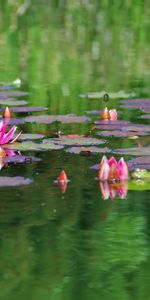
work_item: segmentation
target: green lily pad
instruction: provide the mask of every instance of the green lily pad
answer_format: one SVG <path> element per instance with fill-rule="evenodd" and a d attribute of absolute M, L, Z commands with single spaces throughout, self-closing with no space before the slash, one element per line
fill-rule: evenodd
<path fill-rule="evenodd" d="M 129 180 L 128 185 L 128 190 L 141 191 L 143 191 L 150 190 L 150 179 L 149 181 L 147 180 Z"/>
<path fill-rule="evenodd" d="M 135 155 L 142 156 L 149 156 L 150 154 L 150 148 L 146 147 L 134 147 L 132 148 L 122 148 L 113 150 L 113 153 L 122 155 L 126 154 L 124 155 L 132 155 L 137 156 Z"/>
<path fill-rule="evenodd" d="M 28 104 L 27 103 L 27 101 L 23 100 L 8 99 L 0 99 L 0 103 L 1 105 L 10 106 L 16 106 L 20 105 L 20 106 Z"/>
<path fill-rule="evenodd" d="M 37 143 L 31 141 L 27 141 L 20 143 L 8 144 L 4 147 L 10 149 L 22 151 L 34 151 L 51 150 L 58 150 L 63 148 L 63 146 L 61 145 L 57 145 L 52 142 L 50 143 Z"/>
<path fill-rule="evenodd" d="M 31 134 L 25 133 L 23 134 L 21 134 L 18 140 L 24 141 L 25 140 L 30 140 L 43 139 L 44 137 L 44 135 L 40 134 L 33 134 L 35 133 Z"/>
<path fill-rule="evenodd" d="M 69 114 L 67 115 L 47 115 L 29 116 L 24 118 L 25 123 L 26 122 L 37 123 L 50 124 L 56 122 L 60 122 L 65 124 L 70 123 L 80 123 L 87 122 L 91 120 L 89 117 L 83 116 L 78 116 L 73 114 Z"/>
<path fill-rule="evenodd" d="M 48 139 L 43 141 L 44 143 L 46 140 L 47 144 L 48 142 L 52 142 L 52 141 L 56 144 L 61 145 L 65 145 L 69 146 L 76 145 L 82 146 L 81 145 L 89 146 L 87 145 L 99 145 L 105 143 L 105 141 L 100 139 L 98 139 L 91 137 L 81 137 L 73 138 L 63 137 L 59 137 L 61 138 Z"/>

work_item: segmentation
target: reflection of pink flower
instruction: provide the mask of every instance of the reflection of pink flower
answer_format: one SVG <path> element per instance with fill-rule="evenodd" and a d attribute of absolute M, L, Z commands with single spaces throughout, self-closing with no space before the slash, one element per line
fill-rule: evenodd
<path fill-rule="evenodd" d="M 1 121 L 0 124 L 0 145 L 3 145 L 8 143 L 8 141 L 9 143 L 11 139 L 12 141 L 10 142 L 12 143 L 16 141 L 20 135 L 20 133 L 12 140 L 12 139 L 14 135 L 17 128 L 18 127 L 14 126 L 6 133 L 7 127 L 8 126 L 7 122 L 5 122 Z"/>
<path fill-rule="evenodd" d="M 117 195 L 118 196 L 122 199 L 124 199 L 126 197 L 128 189 L 126 181 L 118 182 L 114 182 L 100 181 L 99 184 L 99 186 L 102 196 L 103 199 L 106 200 L 110 198 L 110 199 L 114 199 Z"/>
<path fill-rule="evenodd" d="M 101 181 L 120 181 L 127 180 L 128 178 L 128 167 L 123 158 L 122 158 L 117 162 L 115 158 L 113 157 L 112 157 L 109 159 L 108 159 L 104 156 L 103 155 L 98 173 L 98 179 Z"/>
<path fill-rule="evenodd" d="M 107 120 L 116 121 L 117 119 L 117 113 L 116 109 L 108 110 L 107 107 L 101 112 L 101 116 L 100 114 L 102 120 Z"/>

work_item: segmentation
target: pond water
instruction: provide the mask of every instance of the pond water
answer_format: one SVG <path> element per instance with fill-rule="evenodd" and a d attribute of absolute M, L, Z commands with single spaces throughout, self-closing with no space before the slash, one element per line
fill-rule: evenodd
<path fill-rule="evenodd" d="M 149 36 L 150 11 L 149 2 L 140 0 L 133 5 L 130 1 L 125 1 L 121 8 L 120 1 L 115 1 L 110 5 L 109 1 L 53 1 L 36 1 L 0 1 L 0 108 L 5 108 L 6 104 L 13 108 L 13 117 L 25 122 L 17 125 L 17 132 L 21 131 L 25 134 L 37 134 L 44 135 L 44 139 L 54 138 L 59 131 L 66 135 L 75 134 L 89 136 L 106 142 L 101 144 L 92 146 L 98 148 L 98 152 L 85 151 L 81 142 L 80 150 L 74 152 L 73 145 L 54 150 L 39 148 L 45 145 L 42 138 L 34 141 L 33 136 L 29 136 L 33 142 L 40 145 L 38 149 L 33 148 L 33 144 L 22 141 L 16 147 L 21 155 L 32 156 L 21 163 L 17 161 L 2 165 L 0 177 L 0 230 L 1 234 L 0 245 L 0 299 L 6 300 L 31 299 L 35 300 L 89 299 L 118 300 L 149 299 L 150 259 L 149 255 L 150 239 L 150 206 L 149 181 L 130 181 L 123 187 L 101 186 L 97 180 L 97 171 L 90 167 L 99 164 L 103 155 L 114 156 L 118 159 L 123 155 L 126 161 L 142 156 L 146 159 L 141 162 L 142 167 L 148 167 L 150 151 L 149 118 L 140 118 L 150 111 L 150 106 L 148 100 L 133 101 L 131 105 L 126 99 L 150 99 L 149 71 L 150 73 Z M 117 125 L 94 124 L 100 122 L 100 113 L 106 106 L 110 109 L 116 108 L 118 112 L 118 120 L 131 122 Z M 78 123 L 76 117 L 70 122 L 71 116 L 67 116 L 64 121 L 47 124 L 32 122 L 30 116 L 55 115 L 54 120 L 69 114 L 86 117 Z M 61 191 L 55 181 L 61 170 L 65 170 L 69 180 L 65 194 Z M 16 186 L 4 186 L 3 176 L 14 177 L 19 176 Z M 33 107 L 42 107 L 45 111 L 21 111 L 24 106 Z M 106 92 L 110 95 L 109 100 L 102 97 Z M 21 79 L 21 87 L 17 86 L 16 79 Z M 10 178 L 5 185 L 11 184 Z M 18 113 L 15 107 L 21 107 Z M 114 136 L 110 136 L 110 128 L 112 131 Z M 104 188 L 108 192 L 105 198 Z M 27 148 L 23 150 L 20 145 Z M 132 138 L 127 137 L 131 134 Z"/>

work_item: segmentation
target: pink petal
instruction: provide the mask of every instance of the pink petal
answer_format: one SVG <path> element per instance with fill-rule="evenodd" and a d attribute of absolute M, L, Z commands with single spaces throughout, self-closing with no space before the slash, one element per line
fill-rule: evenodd
<path fill-rule="evenodd" d="M 121 158 L 118 163 L 118 168 L 119 176 L 120 180 L 127 180 L 128 178 L 128 167 L 123 158 Z"/>
<path fill-rule="evenodd" d="M 22 134 L 22 130 L 10 143 L 11 144 L 17 141 L 21 135 Z"/>
<path fill-rule="evenodd" d="M 100 168 L 98 172 L 98 179 L 102 181 L 104 181 L 108 179 L 108 177 L 110 169 L 108 162 L 106 158 L 104 158 L 103 157 L 102 162 L 100 166 Z"/>
<path fill-rule="evenodd" d="M 109 110 L 110 118 L 111 121 L 116 121 L 117 119 L 117 113 L 116 109 L 111 109 L 113 110 Z"/>
<path fill-rule="evenodd" d="M 0 140 L 0 144 L 4 144 L 8 143 L 10 139 L 12 139 L 13 136 L 17 128 L 16 126 L 13 126 L 5 136 Z"/>
<path fill-rule="evenodd" d="M 117 162 L 115 158 L 113 157 L 111 157 L 108 161 L 109 166 L 111 167 L 112 165 L 116 165 L 117 167 Z"/>

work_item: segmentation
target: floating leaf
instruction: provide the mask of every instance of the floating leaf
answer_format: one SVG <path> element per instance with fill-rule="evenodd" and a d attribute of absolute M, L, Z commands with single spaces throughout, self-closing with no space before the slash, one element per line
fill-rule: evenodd
<path fill-rule="evenodd" d="M 22 140 L 21 141 L 25 140 L 29 140 L 42 139 L 44 138 L 44 135 L 40 134 L 32 134 L 24 133 L 26 134 L 21 134 L 21 135 L 18 140 Z"/>
<path fill-rule="evenodd" d="M 130 180 L 128 183 L 128 190 L 143 191 L 150 190 L 150 182 L 145 180 Z"/>
<path fill-rule="evenodd" d="M 100 165 L 101 163 L 97 164 L 96 164 L 90 167 L 90 169 L 97 170 L 98 170 L 100 169 Z"/>
<path fill-rule="evenodd" d="M 132 159 L 128 161 L 128 166 L 130 170 L 139 169 L 145 169 L 149 170 L 150 168 L 150 156 L 146 157 L 139 157 Z"/>
<path fill-rule="evenodd" d="M 150 119 L 150 114 L 145 114 L 147 115 L 143 115 L 139 118 L 146 119 Z M 147 112 L 148 112 L 148 111 L 147 110 Z"/>
<path fill-rule="evenodd" d="M 139 109 L 144 109 L 149 108 L 150 110 L 150 99 L 132 99 L 128 100 L 122 100 L 120 101 L 122 109 L 123 108 Z"/>
<path fill-rule="evenodd" d="M 105 141 L 103 140 L 98 139 L 91 137 L 81 137 L 75 138 L 59 137 L 61 138 L 56 138 L 44 140 L 43 142 L 47 141 L 45 142 L 49 143 L 47 142 L 54 142 L 55 144 L 64 145 L 69 145 L 67 146 L 76 145 L 97 145 L 105 143 Z"/>
<path fill-rule="evenodd" d="M 3 158 L 3 162 L 6 163 L 15 163 L 13 164 L 20 163 L 28 163 L 37 162 L 41 161 L 41 159 L 36 157 L 31 156 L 15 155 L 13 156 L 7 156 Z"/>
<path fill-rule="evenodd" d="M 117 125 L 119 125 L 121 128 L 121 126 L 125 126 L 131 123 L 129 121 L 119 120 L 111 121 L 113 120 L 98 120 L 94 122 L 96 123 L 94 124 L 99 125 L 109 125 L 111 128 L 111 126 L 114 127 Z"/>
<path fill-rule="evenodd" d="M 52 142 L 46 143 L 40 143 L 42 144 L 31 142 L 33 141 L 27 141 L 20 143 L 9 144 L 8 143 L 7 148 L 10 149 L 22 151 L 33 151 L 50 150 L 58 150 L 63 148 L 63 146 L 61 145 L 57 145 Z"/>
<path fill-rule="evenodd" d="M 95 146 L 83 147 L 79 147 L 75 146 L 77 147 L 71 147 L 65 150 L 66 152 L 70 153 L 79 154 L 83 155 L 84 151 L 86 154 L 87 152 L 90 153 L 90 152 L 93 153 L 107 153 L 111 151 L 109 149 L 105 147 L 106 148 L 100 148 Z"/>
<path fill-rule="evenodd" d="M 11 111 L 17 113 L 24 113 L 35 112 L 39 112 L 47 109 L 48 108 L 40 107 L 11 107 Z M 3 112 L 5 109 L 6 108 L 0 108 L 0 112 Z M 18 101 L 17 102 L 18 104 Z"/>
<path fill-rule="evenodd" d="M 122 155 L 136 155 L 134 156 L 139 155 L 146 156 L 150 155 L 150 148 L 146 147 L 134 147 L 132 148 L 122 148 L 113 150 L 113 154 L 114 153 Z"/>
<path fill-rule="evenodd" d="M 7 99 L 1 99 L 0 97 L 0 103 L 1 105 L 10 106 L 14 106 L 12 105 L 16 106 L 21 105 L 19 106 L 23 105 L 26 105 L 27 103 L 27 101 L 21 100 Z"/>
<path fill-rule="evenodd" d="M 100 136 L 109 137 L 131 137 L 140 136 L 144 136 L 148 134 L 144 132 L 142 132 L 128 131 L 114 130 L 112 131 L 104 131 L 98 132 L 96 133 Z"/>
<path fill-rule="evenodd" d="M 134 97 L 136 96 L 135 93 L 127 93 L 123 91 L 117 91 L 119 92 L 114 93 L 116 92 L 109 92 L 108 94 L 111 99 L 121 98 L 125 98 Z M 107 92 L 106 91 L 102 91 L 100 92 L 90 92 L 83 94 L 80 95 L 81 98 L 83 98 L 96 99 L 103 98 L 106 93 L 107 95 Z"/>
<path fill-rule="evenodd" d="M 69 123 L 79 123 L 86 122 L 90 121 L 90 118 L 83 116 L 79 116 L 72 114 L 68 114 L 70 115 L 45 115 L 33 116 L 29 116 L 24 118 L 24 121 L 29 122 L 37 123 L 50 124 L 54 122 Z"/>
<path fill-rule="evenodd" d="M 0 98 L 1 96 L 4 97 L 2 96 L 7 97 L 23 97 L 28 95 L 28 92 L 20 91 L 2 91 L 4 92 L 0 92 Z"/>
<path fill-rule="evenodd" d="M 13 118 L 9 119 L 0 118 L 0 122 L 3 121 L 4 123 L 4 120 L 7 121 L 8 125 L 14 125 L 23 124 L 24 122 L 24 120 L 22 119 L 17 119 Z"/>
<path fill-rule="evenodd" d="M 13 186 L 27 185 L 32 183 L 32 180 L 28 178 L 25 178 L 20 176 L 12 177 L 0 176 L 0 187 Z"/>
<path fill-rule="evenodd" d="M 121 128 L 121 130 L 126 131 L 142 132 L 150 132 L 150 125 L 138 124 L 130 124 L 126 126 Z"/>

